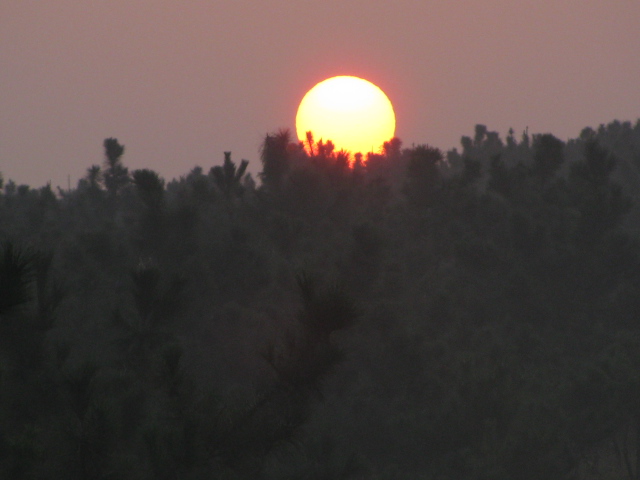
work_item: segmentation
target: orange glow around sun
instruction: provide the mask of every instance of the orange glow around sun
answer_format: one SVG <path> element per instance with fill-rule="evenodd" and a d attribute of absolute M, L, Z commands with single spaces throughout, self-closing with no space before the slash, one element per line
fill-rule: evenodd
<path fill-rule="evenodd" d="M 354 76 L 336 76 L 320 82 L 307 92 L 299 106 L 296 118 L 296 128 L 298 139 L 306 144 L 306 132 L 311 131 L 315 140 L 332 141 L 337 150 L 344 149 L 354 154 L 359 153 L 377 152 L 385 141 L 389 140 L 394 136 L 396 121 L 392 103 L 381 89 L 369 81 Z"/>

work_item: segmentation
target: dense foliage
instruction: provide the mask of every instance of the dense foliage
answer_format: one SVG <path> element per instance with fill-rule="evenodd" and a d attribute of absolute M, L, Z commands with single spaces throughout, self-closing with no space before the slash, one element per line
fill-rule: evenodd
<path fill-rule="evenodd" d="M 91 166 L 75 189 L 55 191 L 6 182 L 0 195 L 0 478 L 22 479 L 359 479 L 640 479 L 640 271 L 639 214 L 640 124 L 614 122 L 565 143 L 549 134 L 502 138 L 479 124 L 473 137 L 462 137 L 461 149 L 446 153 L 424 144 L 405 149 L 397 138 L 386 143 L 380 153 L 357 158 L 353 164 L 329 142 L 294 143 L 286 130 L 265 136 L 259 185 L 226 152 L 222 163 L 206 172 L 200 167 L 167 184 L 154 170 L 128 171 L 124 146 L 112 138 L 104 140 L 105 164 Z"/>

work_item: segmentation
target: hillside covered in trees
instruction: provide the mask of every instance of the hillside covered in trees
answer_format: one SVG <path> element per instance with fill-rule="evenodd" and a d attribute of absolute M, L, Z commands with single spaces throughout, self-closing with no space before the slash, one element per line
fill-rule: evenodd
<path fill-rule="evenodd" d="M 549 134 L 498 135 L 480 124 L 458 149 L 446 153 L 427 145 L 404 147 L 398 138 L 387 142 L 381 152 L 353 161 L 329 142 L 294 143 L 287 130 L 265 135 L 259 179 L 250 178 L 246 161 L 236 162 L 228 151 L 209 170 L 199 167 L 168 183 L 151 169 L 128 171 L 125 146 L 112 137 L 104 141 L 104 162 L 90 167 L 75 189 L 56 191 L 1 181 L 0 208 L 0 479 L 438 479 L 574 479 L 640 479 L 640 122 L 606 124 L 566 143 Z"/>

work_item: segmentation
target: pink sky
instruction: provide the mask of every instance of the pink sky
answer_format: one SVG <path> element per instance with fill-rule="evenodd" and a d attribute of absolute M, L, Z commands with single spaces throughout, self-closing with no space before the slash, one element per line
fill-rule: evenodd
<path fill-rule="evenodd" d="M 207 169 L 223 161 L 223 151 L 231 150 L 233 160 L 249 159 L 252 173 L 260 171 L 259 148 L 264 134 L 286 127 L 294 129 L 296 108 L 306 91 L 322 79 L 337 75 L 359 75 L 379 85 L 393 101 L 397 117 L 397 133 L 406 145 L 428 143 L 446 150 L 458 145 L 461 135 L 472 135 L 474 124 L 481 123 L 505 136 L 510 127 L 535 133 L 550 132 L 564 140 L 577 136 L 582 128 L 607 123 L 615 119 L 635 121 L 640 117 L 640 0 L 564 0 L 544 2 L 508 0 L 458 1 L 400 0 L 374 2 L 370 0 L 219 0 L 215 1 L 135 0 L 2 0 L 0 7 L 0 170 L 6 178 L 37 187 L 49 182 L 66 187 L 68 174 L 73 187 L 91 164 L 101 164 L 103 138 L 116 137 L 126 146 L 124 162 L 130 169 L 151 168 L 169 180 L 186 173 L 197 164 Z"/>

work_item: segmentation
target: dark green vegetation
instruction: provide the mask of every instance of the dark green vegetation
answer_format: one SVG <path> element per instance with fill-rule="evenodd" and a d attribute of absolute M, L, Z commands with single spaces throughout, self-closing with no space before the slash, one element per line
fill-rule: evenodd
<path fill-rule="evenodd" d="M 549 134 L 501 138 L 480 125 L 459 151 L 443 153 L 426 145 L 404 149 L 395 138 L 378 154 L 350 169 L 343 154 L 318 141 L 309 156 L 283 132 L 265 137 L 259 187 L 246 173 L 246 163 L 234 164 L 229 153 L 206 174 L 200 167 L 167 184 L 151 170 L 127 171 L 123 146 L 114 139 L 105 140 L 105 165 L 91 167 L 74 190 L 57 192 L 6 183 L 0 196 L 0 478 L 59 479 L 573 479 L 640 479 L 640 201 L 640 125 L 615 122 L 565 144 Z"/>

